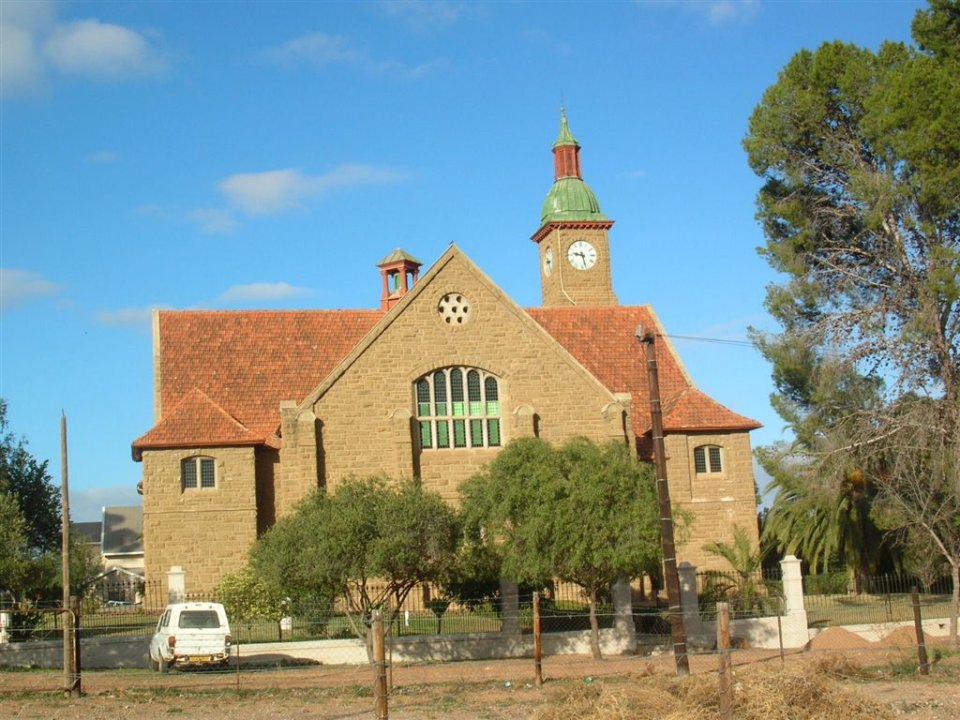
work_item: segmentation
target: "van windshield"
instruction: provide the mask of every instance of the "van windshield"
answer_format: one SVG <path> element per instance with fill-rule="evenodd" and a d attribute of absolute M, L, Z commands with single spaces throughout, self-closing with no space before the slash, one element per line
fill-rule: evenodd
<path fill-rule="evenodd" d="M 217 612 L 213 610 L 186 610 L 181 612 L 179 622 L 179 628 L 186 628 L 199 629 L 206 628 L 220 628 L 220 621 Z"/>

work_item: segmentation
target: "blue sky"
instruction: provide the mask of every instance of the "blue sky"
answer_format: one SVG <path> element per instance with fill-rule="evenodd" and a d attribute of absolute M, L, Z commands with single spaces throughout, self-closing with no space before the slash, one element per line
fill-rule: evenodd
<path fill-rule="evenodd" d="M 8 421 L 60 483 L 60 411 L 68 417 L 72 519 L 97 520 L 103 504 L 136 504 L 141 466 L 130 459 L 130 442 L 152 426 L 151 308 L 365 308 L 379 305 L 378 260 L 400 246 L 429 265 L 454 241 L 520 305 L 540 303 L 537 252 L 531 239 L 553 178 L 551 151 L 562 103 L 581 146 L 584 175 L 615 225 L 611 232 L 614 286 L 622 304 L 653 304 L 669 334 L 744 341 L 747 326 L 773 329 L 762 306 L 765 286 L 776 278 L 755 251 L 764 241 L 753 216 L 758 180 L 750 171 L 740 144 L 752 109 L 793 53 L 837 38 L 875 49 L 883 39 L 907 40 L 917 2 L 728 0 L 564 3 L 454 2 L 0 2 L 0 395 L 8 401 Z M 755 446 L 782 438 L 782 422 L 769 407 L 770 368 L 750 347 L 676 339 L 676 344 L 698 386 L 731 408 L 765 423 L 752 437 Z"/>

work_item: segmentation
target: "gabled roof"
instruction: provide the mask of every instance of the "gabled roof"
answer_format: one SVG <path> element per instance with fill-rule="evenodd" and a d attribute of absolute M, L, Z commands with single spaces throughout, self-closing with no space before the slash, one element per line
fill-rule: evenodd
<path fill-rule="evenodd" d="M 190 437 L 190 447 L 215 447 L 271 444 L 272 436 L 253 432 L 211 399 L 200 389 L 193 387 L 172 411 L 152 429 L 133 443 L 135 459 L 139 460 L 144 449 L 154 449 L 183 447 L 185 438 Z"/>
<path fill-rule="evenodd" d="M 144 449 L 238 445 L 278 445 L 281 400 L 302 404 L 319 393 L 350 365 L 353 356 L 416 298 L 418 292 L 453 254 L 462 252 L 452 246 L 389 313 L 379 310 L 226 311 L 161 311 L 155 323 L 159 393 L 158 424 L 133 443 L 134 459 L 139 460 Z M 649 390 L 644 352 L 635 335 L 638 324 L 653 331 L 660 337 L 656 343 L 665 432 L 749 431 L 761 425 L 728 409 L 697 390 L 650 306 L 539 308 L 516 311 L 532 319 L 611 393 L 631 393 L 634 431 L 640 437 L 650 430 Z"/>
<path fill-rule="evenodd" d="M 301 401 L 364 336 L 385 313 L 380 310 L 309 310 L 305 311 L 160 311 L 156 321 L 157 343 L 158 423 L 133 443 L 134 458 L 138 460 L 143 449 L 195 445 L 201 436 L 209 447 L 219 438 L 232 439 L 232 444 L 273 444 L 279 425 L 279 403 L 283 400 Z M 190 405 L 180 406 L 195 391 L 199 391 L 210 403 L 200 403 L 195 395 Z M 226 423 L 224 415 L 235 424 Z"/>

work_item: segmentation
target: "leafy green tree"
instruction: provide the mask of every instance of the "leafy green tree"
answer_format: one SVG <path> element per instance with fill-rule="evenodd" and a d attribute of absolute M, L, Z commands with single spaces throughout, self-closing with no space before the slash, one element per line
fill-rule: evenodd
<path fill-rule="evenodd" d="M 287 615 L 289 602 L 281 590 L 257 574 L 248 566 L 242 570 L 224 577 L 217 587 L 217 596 L 224 605 L 231 622 L 246 624 L 249 637 L 253 621 L 263 619 L 278 623 Z"/>
<path fill-rule="evenodd" d="M 9 592 L 16 598 L 28 575 L 32 558 L 26 535 L 26 523 L 20 511 L 16 498 L 6 493 L 0 493 L 0 592 Z"/>
<path fill-rule="evenodd" d="M 9 430 L 7 416 L 7 402 L 0 397 L 0 493 L 10 494 L 16 498 L 22 515 L 26 522 L 25 532 L 27 541 L 32 551 L 40 553 L 59 550 L 61 542 L 61 506 L 59 489 L 53 483 L 47 469 L 47 461 L 39 462 L 28 452 L 25 440 L 17 437 Z"/>
<path fill-rule="evenodd" d="M 282 519 L 258 540 L 251 552 L 250 562 L 254 572 L 295 600 L 307 597 L 341 597 L 355 633 L 361 638 L 367 638 L 366 620 L 371 609 L 381 609 L 386 613 L 385 624 L 390 627 L 410 591 L 419 584 L 439 580 L 455 560 L 459 534 L 459 528 L 455 512 L 437 494 L 428 492 L 414 481 L 392 481 L 382 477 L 350 478 L 341 483 L 331 495 L 318 490 L 301 503 L 294 514 Z"/>
<path fill-rule="evenodd" d="M 775 405 L 797 434 L 797 446 L 783 456 L 781 469 L 798 469 L 834 490 L 835 511 L 845 512 L 851 541 L 869 543 L 868 525 L 885 504 L 883 528 L 925 533 L 953 567 L 957 558 L 948 557 L 957 523 L 933 527 L 922 520 L 928 502 L 938 502 L 908 478 L 948 472 L 925 484 L 960 495 L 956 466 L 960 431 L 960 113 L 960 5 L 957 0 L 934 0 L 914 17 L 914 46 L 887 41 L 875 52 L 838 41 L 796 53 L 752 113 L 744 143 L 751 167 L 765 181 L 758 195 L 758 214 L 767 240 L 761 252 L 785 280 L 768 288 L 766 307 L 783 329 L 776 335 L 754 335 L 760 350 L 774 364 Z M 844 479 L 856 469 L 865 472 L 863 494 L 851 492 Z M 913 459 L 924 468 L 916 473 L 897 460 Z M 952 504 L 937 492 L 941 508 Z"/>
<path fill-rule="evenodd" d="M 601 447 L 583 438 L 575 438 L 558 449 L 539 439 L 527 438 L 510 442 L 490 465 L 461 486 L 463 516 L 468 538 L 485 545 L 500 556 L 503 575 L 541 588 L 554 578 L 580 586 L 590 601 L 591 647 L 594 657 L 601 657 L 597 611 L 599 594 L 618 580 L 639 575 L 658 566 L 660 554 L 658 506 L 652 468 L 636 461 L 622 444 L 612 443 Z"/>

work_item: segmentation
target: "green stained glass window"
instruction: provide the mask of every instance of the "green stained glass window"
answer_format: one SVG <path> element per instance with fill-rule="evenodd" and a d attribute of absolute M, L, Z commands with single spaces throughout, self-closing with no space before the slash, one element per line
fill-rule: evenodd
<path fill-rule="evenodd" d="M 437 448 L 450 448 L 449 435 L 449 424 L 447 420 L 442 420 L 436 422 L 437 436 Z"/>
<path fill-rule="evenodd" d="M 476 447 L 483 447 L 483 420 L 470 420 L 471 446 Z"/>
<path fill-rule="evenodd" d="M 489 446 L 496 447 L 500 447 L 500 421 L 497 419 L 487 419 L 487 428 L 488 432 L 487 437 Z"/>
<path fill-rule="evenodd" d="M 498 447 L 502 444 L 500 418 L 499 379 L 475 368 L 451 367 L 435 370 L 415 381 L 417 417 L 420 424 L 421 448 L 439 448 Z"/>
<path fill-rule="evenodd" d="M 430 400 L 430 387 L 429 382 L 425 379 L 420 379 L 416 386 L 417 390 L 418 416 L 425 416 L 431 415 Z"/>

